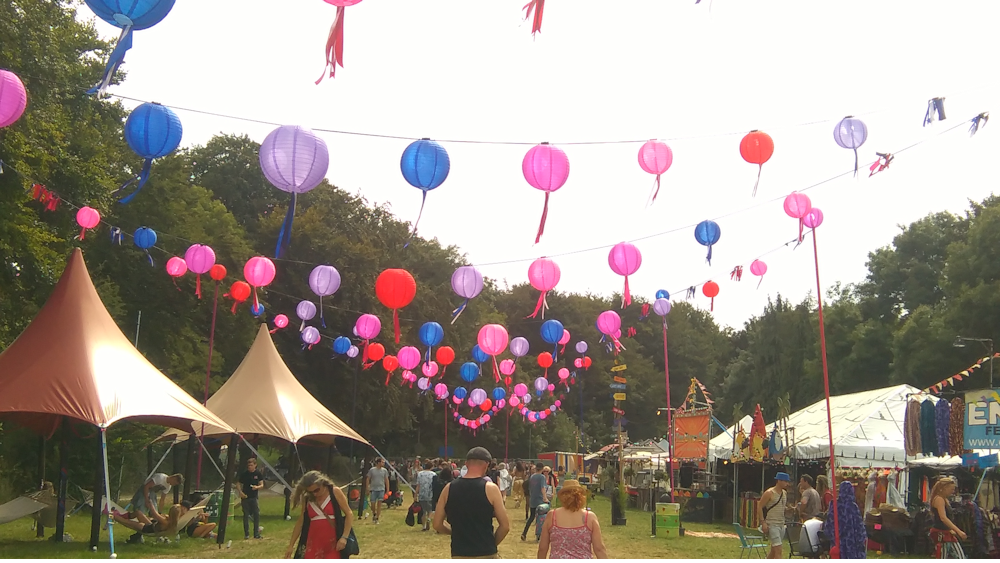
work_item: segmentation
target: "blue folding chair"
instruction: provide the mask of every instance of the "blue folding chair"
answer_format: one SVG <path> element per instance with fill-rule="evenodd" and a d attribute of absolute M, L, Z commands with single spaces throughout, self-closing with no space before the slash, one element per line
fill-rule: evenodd
<path fill-rule="evenodd" d="M 734 523 L 734 527 L 739 538 L 741 551 L 740 558 L 742 559 L 745 553 L 748 559 L 755 553 L 759 559 L 765 557 L 764 548 L 769 548 L 769 545 L 763 542 L 764 538 L 760 535 L 749 535 L 745 534 L 742 526 L 738 524 Z"/>

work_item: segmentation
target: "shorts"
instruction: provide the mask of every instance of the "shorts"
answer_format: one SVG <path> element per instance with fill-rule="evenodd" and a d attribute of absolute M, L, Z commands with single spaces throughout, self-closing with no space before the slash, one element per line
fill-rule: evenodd
<path fill-rule="evenodd" d="M 154 523 L 149 523 L 151 524 L 145 524 L 143 528 L 140 532 L 140 533 L 145 534 L 151 534 L 156 533 L 156 527 Z"/>
<path fill-rule="evenodd" d="M 141 489 L 135 493 L 130 502 L 130 507 L 129 509 L 130 513 L 145 513 L 149 510 L 147 497 L 142 493 L 145 492 Z"/>
<path fill-rule="evenodd" d="M 429 500 L 422 500 L 418 502 L 421 510 L 425 515 L 425 517 L 435 510 L 433 503 Z"/>
<path fill-rule="evenodd" d="M 380 503 L 384 502 L 385 498 L 385 491 L 374 491 L 374 490 L 370 492 L 370 503 L 372 507 L 373 507 Z"/>
<path fill-rule="evenodd" d="M 786 529 L 784 525 L 769 524 L 768 533 L 769 545 L 772 547 L 780 547 L 783 541 Z"/>

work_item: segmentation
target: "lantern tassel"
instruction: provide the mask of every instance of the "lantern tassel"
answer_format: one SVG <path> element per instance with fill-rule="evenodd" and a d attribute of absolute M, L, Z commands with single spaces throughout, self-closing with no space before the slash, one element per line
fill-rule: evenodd
<path fill-rule="evenodd" d="M 466 308 L 469 304 L 469 300 L 465 299 L 461 305 L 457 308 L 453 310 L 452 315 L 452 319 L 451 324 L 454 324 L 457 319 Z"/>
<path fill-rule="evenodd" d="M 802 217 L 799 220 L 799 230 L 798 241 L 800 244 L 803 240 L 804 221 Z"/>
<path fill-rule="evenodd" d="M 144 251 L 146 255 L 151 267 L 155 267 L 153 259 L 148 250 L 149 249 L 144 249 Z"/>
<path fill-rule="evenodd" d="M 367 339 L 363 341 L 363 346 L 362 363 L 364 363 L 368 362 L 369 358 L 368 351 L 369 343 L 369 339 L 368 341 Z"/>
<path fill-rule="evenodd" d="M 81 232 L 78 238 L 81 241 L 83 241 L 85 237 L 86 228 L 81 228 Z"/>
<path fill-rule="evenodd" d="M 759 164 L 759 169 L 757 178 L 753 189 L 753 193 L 752 196 L 755 197 L 757 190 L 762 170 L 762 164 Z"/>
<path fill-rule="evenodd" d="M 113 193 L 117 193 L 124 190 L 134 182 L 138 182 L 138 183 L 134 191 L 130 194 L 120 199 L 118 203 L 126 204 L 130 202 L 140 191 L 148 180 L 151 172 L 152 159 L 145 159 L 140 173 L 127 181 L 117 190 Z"/>
<path fill-rule="evenodd" d="M 200 274 L 196 274 L 196 292 L 195 292 L 198 298 L 201 299 L 202 297 L 200 278 Z"/>
<path fill-rule="evenodd" d="M 493 356 L 493 362 L 495 381 L 497 383 L 499 383 L 501 379 L 500 377 L 500 373 L 498 365 L 496 358 L 496 356 Z"/>
<path fill-rule="evenodd" d="M 106 91 L 115 73 L 124 59 L 125 54 L 132 46 L 132 25 L 124 27 L 115 48 L 109 57 L 109 59 L 100 81 L 87 91 L 88 95 L 102 94 Z"/>
<path fill-rule="evenodd" d="M 291 238 L 291 234 L 293 223 L 297 199 L 297 194 L 292 192 L 288 209 L 285 218 L 279 231 L 275 252 L 275 257 L 280 258 L 283 252 L 287 249 L 290 244 Z"/>
<path fill-rule="evenodd" d="M 545 200 L 543 210 L 541 217 L 538 231 L 536 237 L 536 244 L 539 242 L 544 230 L 546 220 L 548 211 L 548 207 L 550 191 L 545 193 Z"/>
<path fill-rule="evenodd" d="M 400 327 L 399 322 L 398 309 L 393 309 L 393 318 L 395 338 L 395 342 L 398 344 L 400 341 Z"/>
<path fill-rule="evenodd" d="M 533 313 L 525 318 L 536 318 L 541 311 L 541 315 L 544 320 L 544 309 L 547 308 L 546 297 L 546 292 L 543 291 L 540 296 Z"/>
<path fill-rule="evenodd" d="M 277 326 L 276 328 L 270 330 L 269 333 L 270 334 L 274 334 L 278 330 Z"/>
<path fill-rule="evenodd" d="M 414 224 L 413 230 L 403 247 L 404 249 L 408 247 L 414 236 L 416 236 L 417 232 L 418 225 L 422 216 L 422 214 L 426 201 L 427 190 L 422 190 L 422 201 L 416 222 Z"/>
<path fill-rule="evenodd" d="M 714 311 L 714 297 L 713 297 L 711 298 L 710 299 L 710 311 Z"/>
<path fill-rule="evenodd" d="M 303 319 L 301 324 L 300 327 L 300 333 L 303 332 L 306 325 L 305 323 L 306 323 L 305 319 Z"/>
<path fill-rule="evenodd" d="M 623 293 L 622 308 L 623 309 L 632 304 L 632 300 L 630 290 L 628 276 L 625 276 L 624 291 Z"/>
<path fill-rule="evenodd" d="M 858 159 L 858 155 L 857 148 L 854 148 L 855 161 L 854 172 L 854 177 L 857 177 L 859 166 Z"/>
<path fill-rule="evenodd" d="M 655 201 L 657 197 L 660 190 L 661 184 L 661 174 L 656 174 L 654 183 L 655 187 L 648 205 L 652 205 Z"/>
<path fill-rule="evenodd" d="M 764 275 L 761 275 L 758 284 L 757 288 L 758 290 L 763 280 Z"/>
<path fill-rule="evenodd" d="M 390 380 L 392 376 L 392 372 L 387 372 L 387 378 L 386 376 L 385 386 L 387 387 L 389 384 Z"/>
<path fill-rule="evenodd" d="M 329 77 L 334 78 L 337 64 L 343 68 L 344 21 L 345 11 L 345 7 L 338 6 L 336 12 L 335 18 L 331 27 L 325 49 L 326 64 L 320 78 L 315 82 L 318 86 L 326 76 L 328 68 L 329 70 Z"/>
<path fill-rule="evenodd" d="M 319 296 L 319 310 L 321 322 L 321 324 L 323 328 L 327 328 L 326 326 L 324 317 L 323 313 L 323 309 L 322 296 Z"/>
<path fill-rule="evenodd" d="M 541 31 L 542 20 L 543 16 L 545 0 L 530 0 L 522 9 L 525 13 L 525 21 L 533 15 L 532 32 L 533 38 L 536 33 Z"/>
<path fill-rule="evenodd" d="M 259 303 L 258 298 L 257 289 L 255 286 L 253 289 L 253 307 L 254 311 L 259 309 Z"/>
<path fill-rule="evenodd" d="M 711 265 L 712 253 L 712 244 L 708 245 L 707 260 L 708 264 Z"/>

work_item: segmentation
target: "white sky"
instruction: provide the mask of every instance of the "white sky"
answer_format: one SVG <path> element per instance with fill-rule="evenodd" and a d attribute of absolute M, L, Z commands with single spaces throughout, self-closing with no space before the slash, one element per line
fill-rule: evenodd
<path fill-rule="evenodd" d="M 522 259 L 519 263 L 481 267 L 487 276 L 512 284 L 525 281 L 531 259 L 643 237 L 681 227 L 681 231 L 636 242 L 645 261 L 631 281 L 633 293 L 650 297 L 661 286 L 683 299 L 681 289 L 713 277 L 722 287 L 713 312 L 718 322 L 738 328 L 777 292 L 797 301 L 816 288 L 810 248 L 766 255 L 769 270 L 759 290 L 748 266 L 755 257 L 793 238 L 798 228 L 774 199 L 851 169 L 854 154 L 834 144 L 833 125 L 848 113 L 864 119 L 870 135 L 860 151 L 862 167 L 876 152 L 896 151 L 991 109 L 999 112 L 996 40 L 988 26 L 997 20 L 1000 2 L 852 1 L 825 2 L 734 0 L 672 0 L 547 0 L 542 32 L 533 40 L 519 8 L 527 1 L 367 0 L 346 10 L 345 67 L 318 86 L 324 47 L 335 8 L 320 0 L 180 0 L 160 25 L 137 33 L 124 65 L 129 78 L 109 92 L 170 105 L 310 127 L 442 139 L 562 142 L 662 138 L 674 149 L 674 161 L 655 205 L 644 207 L 653 179 L 637 166 L 638 144 L 563 147 L 572 163 L 568 183 L 551 197 L 549 219 L 540 245 L 533 244 L 544 196 L 523 180 L 519 163 L 529 146 L 445 144 L 453 163 L 448 181 L 429 194 L 419 234 L 462 247 L 473 264 Z M 806 192 L 827 217 L 819 236 L 823 286 L 863 280 L 868 251 L 889 243 L 901 225 L 938 210 L 963 211 L 967 200 L 987 197 L 998 178 L 997 122 L 970 139 L 964 127 L 900 154 L 889 170 L 873 177 L 843 178 Z M 323 133 L 331 154 L 329 181 L 372 202 L 389 202 L 402 220 L 416 220 L 421 194 L 402 179 L 398 160 L 408 142 Z M 563 272 L 559 290 L 610 294 L 623 284 L 607 265 L 607 249 L 556 258 Z M 217 133 L 244 133 L 261 142 L 273 126 L 178 111 L 185 129 L 183 145 L 201 144 Z M 775 139 L 775 155 L 764 167 L 756 199 L 750 197 L 758 167 L 742 161 L 737 145 L 749 129 L 762 129 Z M 689 224 L 731 213 L 718 221 L 723 232 L 710 268 Z M 945 95 L 948 120 L 921 128 L 928 98 Z M 730 283 L 729 272 L 737 264 L 745 265 L 742 283 Z M 117 38 L 116 29 L 98 21 L 100 33 Z M 698 305 L 709 307 L 699 288 Z"/>

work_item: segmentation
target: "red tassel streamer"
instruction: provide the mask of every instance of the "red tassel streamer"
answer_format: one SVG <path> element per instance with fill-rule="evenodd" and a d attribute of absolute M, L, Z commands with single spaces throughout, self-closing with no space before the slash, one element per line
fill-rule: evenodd
<path fill-rule="evenodd" d="M 526 20 L 534 15 L 532 27 L 532 36 L 541 31 L 542 20 L 543 16 L 545 0 L 531 0 L 521 9 L 525 11 L 525 20 Z"/>
<path fill-rule="evenodd" d="M 543 210 L 543 212 L 541 216 L 539 228 L 536 237 L 535 243 L 537 244 L 544 232 L 545 223 L 547 218 L 549 198 L 550 192 L 545 192 L 545 200 Z M 539 0 L 532 0 L 535 1 Z"/>
<path fill-rule="evenodd" d="M 367 363 L 369 358 L 368 353 L 369 342 L 366 338 L 363 343 L 363 345 L 362 364 Z"/>
<path fill-rule="evenodd" d="M 753 193 L 753 197 L 755 197 L 757 190 L 762 170 L 762 164 L 760 164 L 759 167 L 758 176 L 754 186 Z"/>
<path fill-rule="evenodd" d="M 259 309 L 259 304 L 257 292 L 256 287 L 254 287 L 253 290 L 253 307 L 254 311 Z"/>
<path fill-rule="evenodd" d="M 660 190 L 661 184 L 661 175 L 657 174 L 655 177 L 655 190 L 651 198 L 650 204 L 655 203 L 655 200 Z"/>
<path fill-rule="evenodd" d="M 329 77 L 335 77 L 335 71 L 338 64 L 343 68 L 344 19 L 345 11 L 345 7 L 337 7 L 335 19 L 331 27 L 327 43 L 325 48 L 326 64 L 320 78 L 315 82 L 318 86 L 326 76 L 327 70 L 329 68 Z"/>
<path fill-rule="evenodd" d="M 398 313 L 398 309 L 393 309 L 393 318 L 395 337 L 395 342 L 398 344 L 400 341 L 400 329 Z"/>
<path fill-rule="evenodd" d="M 712 297 L 710 303 L 710 311 L 714 311 L 714 297 Z"/>
<path fill-rule="evenodd" d="M 196 294 L 199 299 L 203 298 L 202 297 L 200 278 L 200 274 L 196 274 Z"/>
<path fill-rule="evenodd" d="M 390 380 L 392 376 L 392 372 L 387 372 L 387 378 L 386 376 L 385 386 L 388 386 Z"/>
<path fill-rule="evenodd" d="M 525 318 L 536 318 L 541 312 L 541 316 L 544 320 L 544 310 L 547 309 L 546 296 L 546 292 L 542 292 L 537 303 L 533 313 Z"/>
<path fill-rule="evenodd" d="M 804 223 L 804 219 L 800 217 L 799 224 L 799 230 L 798 241 L 800 244 L 803 240 Z"/>
<path fill-rule="evenodd" d="M 79 238 L 79 240 L 83 241 L 85 237 L 86 228 L 82 228 L 81 231 Z M 543 222 L 544 220 L 544 215 L 543 217 Z M 540 237 L 540 232 L 539 235 Z"/>
<path fill-rule="evenodd" d="M 632 299 L 631 297 L 628 276 L 625 276 L 624 290 L 623 294 L 622 309 L 623 309 L 632 304 Z"/>
<path fill-rule="evenodd" d="M 494 369 L 495 381 L 497 383 L 499 383 L 501 379 L 500 377 L 500 373 L 497 362 L 496 357 L 497 356 L 493 356 L 493 365 Z"/>

